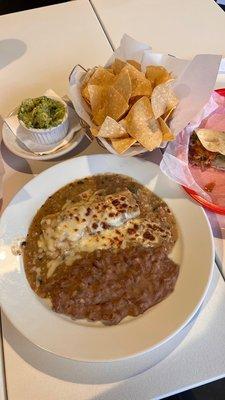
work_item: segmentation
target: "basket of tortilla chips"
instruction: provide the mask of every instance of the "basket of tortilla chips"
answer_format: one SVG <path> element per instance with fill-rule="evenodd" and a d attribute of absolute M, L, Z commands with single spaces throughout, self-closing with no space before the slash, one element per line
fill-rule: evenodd
<path fill-rule="evenodd" d="M 189 76 L 191 71 L 190 62 L 166 55 L 153 53 L 148 45 L 140 43 L 125 35 L 122 40 L 121 44 L 104 67 L 100 66 L 86 70 L 78 64 L 70 74 L 70 96 L 76 111 L 87 134 L 91 139 L 96 138 L 106 149 L 112 153 L 127 155 L 133 155 L 163 147 L 170 141 L 174 140 L 177 133 L 187 125 L 191 116 L 199 111 L 199 107 L 203 106 L 205 101 L 201 97 L 206 97 L 210 95 L 211 81 L 207 82 L 208 89 L 204 91 L 203 96 L 195 96 L 195 87 L 191 79 L 189 90 L 188 101 L 192 100 L 197 108 L 191 114 L 184 112 L 185 102 L 180 88 L 185 82 L 188 88 L 188 79 L 184 73 L 187 68 Z M 213 65 L 213 72 L 217 69 Z M 196 92 L 199 85 L 196 84 Z"/>

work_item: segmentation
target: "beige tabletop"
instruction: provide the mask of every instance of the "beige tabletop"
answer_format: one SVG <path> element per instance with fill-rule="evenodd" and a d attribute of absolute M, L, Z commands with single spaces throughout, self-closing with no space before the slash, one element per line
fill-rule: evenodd
<path fill-rule="evenodd" d="M 113 46 L 117 47 L 120 41 L 121 37 L 125 32 L 140 41 L 149 43 L 156 52 L 169 53 L 180 58 L 185 58 L 190 59 L 196 54 L 202 54 L 206 53 L 215 54 L 221 54 L 225 57 L 224 37 L 225 33 L 224 14 L 222 9 L 212 0 L 190 0 L 186 1 L 174 0 L 168 0 L 160 2 L 156 0 L 95 0 L 91 0 L 96 12 L 108 35 Z"/>
<path fill-rule="evenodd" d="M 191 48 L 180 44 L 180 37 L 185 38 L 189 22 L 195 9 L 196 2 L 191 0 L 184 5 L 185 12 L 183 26 L 180 21 L 181 16 L 180 1 L 164 1 L 167 12 L 163 12 L 162 34 L 156 35 L 150 26 L 156 24 L 153 18 L 151 23 L 150 8 L 154 7 L 155 13 L 160 14 L 162 8 L 157 0 L 121 0 L 93 1 L 98 13 L 98 19 L 88 0 L 76 0 L 76 1 L 35 10 L 8 15 L 0 17 L 1 42 L 0 47 L 4 55 L 0 62 L 1 73 L 0 78 L 1 93 L 0 102 L 0 114 L 4 117 L 23 97 L 39 95 L 45 90 L 50 87 L 61 95 L 67 93 L 68 75 L 75 63 L 91 66 L 104 63 L 111 53 L 111 47 L 100 24 L 104 19 L 104 28 L 116 46 L 125 30 L 138 39 L 146 41 L 163 51 L 164 41 L 169 40 L 164 25 L 168 24 L 169 3 L 176 16 L 175 21 L 176 33 L 179 25 L 179 35 L 173 33 L 174 42 L 170 48 L 172 53 L 185 57 L 192 57 L 192 51 L 199 52 L 201 42 L 204 52 L 210 52 L 205 47 L 205 34 L 200 33 L 201 41 L 193 44 L 194 37 L 189 44 Z M 122 381 L 118 378 L 114 383 L 107 382 L 100 384 L 89 379 L 85 381 L 85 370 L 83 366 L 56 357 L 36 348 L 15 330 L 3 314 L 4 356 L 8 396 L 9 400 L 59 400 L 115 400 L 147 400 L 161 398 L 173 393 L 225 376 L 225 322 L 224 318 L 225 308 L 225 285 L 216 265 L 213 279 L 201 312 L 181 334 L 175 343 L 168 344 L 167 353 L 162 354 L 162 360 L 151 369 L 147 369 L 149 361 L 147 356 L 142 360 L 144 373 Z M 60 161 L 27 161 L 15 156 L 2 144 L 1 153 L 5 168 L 3 206 L 4 208 L 17 191 L 36 174 Z M 104 151 L 95 143 L 90 144 L 85 138 L 77 149 L 68 154 L 64 159 L 78 155 L 99 153 Z M 208 17 L 211 12 L 211 2 L 207 0 L 199 1 L 199 6 Z M 217 20 L 219 25 L 222 20 L 220 12 L 213 9 L 213 15 Z M 153 153 L 150 158 L 154 161 L 158 162 L 158 153 Z M 193 16 L 192 24 L 197 30 L 197 17 Z M 110 375 L 111 366 L 106 366 L 106 371 Z M 127 12 L 128 2 L 133 11 Z M 107 12 L 107 21 L 103 14 L 104 8 Z M 129 372 L 129 363 L 123 367 Z M 139 4 L 141 14 L 137 14 Z M 114 37 L 117 28 L 119 33 Z M 169 38 L 173 34 L 169 30 Z M 83 370 L 84 377 L 80 379 Z M 204 27 L 206 33 L 206 21 Z"/>

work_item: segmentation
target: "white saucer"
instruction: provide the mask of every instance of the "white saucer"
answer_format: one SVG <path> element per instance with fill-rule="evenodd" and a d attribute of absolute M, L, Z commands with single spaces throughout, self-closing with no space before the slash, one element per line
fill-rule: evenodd
<path fill-rule="evenodd" d="M 42 155 L 33 153 L 21 142 L 20 142 L 16 136 L 5 122 L 4 122 L 2 130 L 2 137 L 5 144 L 10 151 L 18 156 L 26 159 L 39 160 L 48 160 L 56 158 L 66 154 L 67 153 L 78 146 L 82 139 L 85 135 L 84 131 L 80 127 L 78 119 L 72 126 L 69 126 L 68 137 L 74 130 L 74 134 L 68 144 L 51 153 Z M 10 113 L 11 116 L 17 112 L 17 108 Z M 69 105 L 67 106 L 72 108 Z"/>

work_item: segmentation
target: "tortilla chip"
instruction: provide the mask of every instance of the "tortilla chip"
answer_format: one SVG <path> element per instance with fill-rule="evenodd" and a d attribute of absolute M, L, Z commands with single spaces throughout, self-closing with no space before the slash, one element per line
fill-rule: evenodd
<path fill-rule="evenodd" d="M 153 88 L 158 85 L 162 83 L 164 83 L 171 79 L 171 75 L 163 66 L 149 65 L 151 66 L 147 66 L 145 75 L 148 80 L 150 81 Z"/>
<path fill-rule="evenodd" d="M 152 109 L 155 117 L 157 119 L 164 114 L 164 113 L 172 108 L 175 108 L 178 103 L 178 100 L 174 93 L 172 89 L 173 82 L 172 81 L 168 81 L 168 82 L 160 84 L 154 88 L 152 93 L 151 100 Z"/>
<path fill-rule="evenodd" d="M 129 72 L 130 77 L 132 86 L 132 90 L 131 97 L 140 96 L 150 96 L 152 92 L 151 82 L 147 79 L 146 79 L 144 74 L 136 69 L 136 68 L 129 64 L 128 64 L 122 69 Z"/>
<path fill-rule="evenodd" d="M 136 141 L 136 139 L 129 137 L 128 138 L 118 139 L 112 139 L 111 142 L 113 147 L 116 151 L 118 154 L 122 154 L 130 148 Z"/>
<path fill-rule="evenodd" d="M 111 117 L 107 116 L 100 128 L 96 136 L 105 138 L 116 139 L 121 138 L 125 138 L 129 136 L 124 128 L 117 122 L 113 119 Z"/>
<path fill-rule="evenodd" d="M 126 118 L 124 118 L 119 121 L 119 125 L 120 125 L 126 130 L 127 130 L 126 125 Z"/>
<path fill-rule="evenodd" d="M 139 81 L 135 88 L 132 92 L 132 93 L 131 97 L 142 96 L 151 96 L 152 90 L 151 84 L 150 86 L 149 83 L 151 82 L 143 81 L 141 82 Z"/>
<path fill-rule="evenodd" d="M 114 73 L 113 67 L 112 69 L 111 66 L 109 67 L 104 68 L 108 70 L 107 71 L 111 72 L 113 75 Z"/>
<path fill-rule="evenodd" d="M 135 103 L 129 112 L 126 118 L 127 132 L 147 149 L 151 151 L 156 148 L 161 144 L 162 140 L 162 133 L 160 129 L 159 123 L 154 117 L 150 101 L 148 97 L 144 96 Z"/>
<path fill-rule="evenodd" d="M 90 100 L 89 95 L 88 88 L 87 86 L 89 81 L 91 77 L 94 73 L 96 71 L 96 67 L 90 69 L 83 75 L 81 83 L 82 83 L 81 88 L 81 93 L 84 99 L 90 104 Z"/>
<path fill-rule="evenodd" d="M 85 86 L 85 87 L 81 89 L 81 93 L 85 101 L 90 105 L 90 97 L 88 87 L 88 85 Z"/>
<path fill-rule="evenodd" d="M 89 79 L 87 78 L 86 80 L 86 84 L 82 87 L 81 91 L 82 95 L 86 101 L 90 104 L 90 103 L 89 88 L 88 90 L 89 85 L 98 85 L 108 87 L 106 86 L 112 85 L 115 79 L 115 77 L 113 73 L 112 73 L 108 70 L 102 67 L 97 67 L 89 77 Z"/>
<path fill-rule="evenodd" d="M 108 91 L 108 89 L 109 88 L 96 85 L 92 85 L 88 84 L 89 95 L 90 99 L 90 103 L 92 112 L 92 116 L 93 122 L 97 125 L 101 125 L 105 119 L 106 115 L 106 108 L 105 104 Z"/>
<path fill-rule="evenodd" d="M 162 140 L 165 141 L 170 141 L 174 140 L 175 137 L 169 127 L 164 120 L 160 117 L 159 117 L 158 121 L 163 135 Z"/>
<path fill-rule="evenodd" d="M 128 102 L 131 96 L 132 88 L 130 76 L 127 70 L 122 69 L 120 73 L 119 73 L 113 86 L 124 98 L 126 102 Z"/>
<path fill-rule="evenodd" d="M 100 128 L 96 126 L 92 126 L 90 129 L 91 132 L 93 136 L 97 137 L 98 135 L 99 130 Z"/>
<path fill-rule="evenodd" d="M 115 75 L 119 74 L 121 70 L 125 67 L 126 63 L 126 62 L 119 59 L 115 59 L 115 60 L 111 66 L 110 67 L 113 71 Z"/>
<path fill-rule="evenodd" d="M 93 67 L 93 68 L 87 70 L 87 72 L 83 75 L 81 79 L 81 83 L 83 87 L 86 86 L 89 81 L 89 80 L 94 73 L 96 71 L 97 67 Z"/>
<path fill-rule="evenodd" d="M 93 74 L 90 78 L 88 82 L 88 84 L 91 84 L 105 86 L 113 84 L 115 78 L 114 74 L 109 71 L 108 69 L 101 67 L 97 67 Z"/>
<path fill-rule="evenodd" d="M 97 125 L 101 125 L 104 121 L 107 116 L 111 117 L 115 120 L 119 120 L 128 109 L 129 105 L 128 104 L 120 93 L 115 89 L 111 86 L 105 87 L 107 86 L 88 85 L 92 115 L 93 122 Z"/>
<path fill-rule="evenodd" d="M 173 111 L 174 111 L 176 107 L 174 107 L 164 113 L 162 116 L 162 118 L 164 121 L 165 122 L 172 117 Z"/>
<path fill-rule="evenodd" d="M 141 64 L 138 62 L 134 60 L 127 60 L 127 64 L 128 63 L 135 67 L 137 70 L 141 71 Z"/>
<path fill-rule="evenodd" d="M 128 103 L 127 103 L 122 95 L 113 87 L 108 87 L 108 91 L 105 104 L 106 106 L 106 116 L 109 116 L 117 121 L 121 118 L 128 109 L 129 107 Z"/>
<path fill-rule="evenodd" d="M 105 104 L 103 107 L 97 110 L 96 109 L 95 115 L 93 115 L 92 119 L 95 124 L 99 126 L 102 124 L 105 119 L 107 115 L 106 108 Z"/>
<path fill-rule="evenodd" d="M 136 97 L 132 97 L 129 101 L 129 108 L 133 108 L 132 107 L 139 99 L 143 97 L 144 96 L 134 96 Z"/>
<path fill-rule="evenodd" d="M 208 129 L 198 129 L 197 128 L 196 133 L 204 148 L 212 152 L 217 152 L 223 155 L 225 155 L 225 133 L 224 131 L 220 131 Z"/>

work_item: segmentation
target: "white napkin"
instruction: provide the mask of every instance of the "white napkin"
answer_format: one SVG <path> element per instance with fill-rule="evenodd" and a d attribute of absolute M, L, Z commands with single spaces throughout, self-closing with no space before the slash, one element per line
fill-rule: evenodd
<path fill-rule="evenodd" d="M 80 129 L 79 121 L 72 107 L 68 106 L 69 128 L 66 137 L 62 140 L 56 143 L 52 144 L 41 144 L 33 141 L 29 136 L 26 131 L 21 125 L 18 119 L 17 115 L 13 115 L 5 119 L 5 122 L 9 127 L 12 131 L 25 146 L 33 152 L 40 152 L 51 151 L 56 150 L 59 146 L 61 147 L 65 145 L 72 139 L 74 132 Z M 62 98 L 56 94 L 53 90 L 49 89 L 43 94 L 46 96 L 50 96 L 58 100 L 62 100 Z"/>

